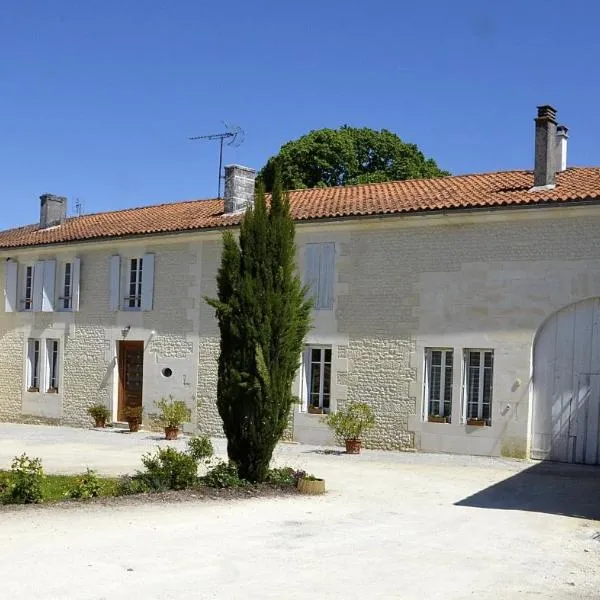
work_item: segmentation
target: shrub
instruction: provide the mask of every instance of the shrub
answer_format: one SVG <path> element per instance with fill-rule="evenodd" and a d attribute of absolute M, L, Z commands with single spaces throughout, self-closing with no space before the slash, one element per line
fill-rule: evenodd
<path fill-rule="evenodd" d="M 125 406 L 123 411 L 125 418 L 128 422 L 139 422 L 142 420 L 143 412 L 143 406 Z"/>
<path fill-rule="evenodd" d="M 77 499 L 88 499 L 98 497 L 101 492 L 101 484 L 95 471 L 91 470 L 88 468 L 85 473 L 81 474 L 77 479 L 74 487 L 67 491 L 65 495 L 70 498 Z"/>
<path fill-rule="evenodd" d="M 334 413 L 328 414 L 324 419 L 340 443 L 348 439 L 353 440 L 357 440 L 361 438 L 362 434 L 368 431 L 374 426 L 375 420 L 372 410 L 368 404 L 361 402 L 352 402 L 344 409 L 340 409 Z"/>
<path fill-rule="evenodd" d="M 187 453 L 179 451 L 171 447 L 158 448 L 155 454 L 147 453 L 141 458 L 146 471 L 138 471 L 134 477 L 145 485 L 149 491 L 181 490 L 191 487 L 197 482 L 197 463 L 193 456 Z"/>
<path fill-rule="evenodd" d="M 121 477 L 117 486 L 116 494 L 120 496 L 138 494 L 143 493 L 147 493 L 151 491 L 146 482 L 137 476 L 132 477 L 126 474 L 125 476 Z"/>
<path fill-rule="evenodd" d="M 296 481 L 296 472 L 290 467 L 285 467 L 279 468 L 270 469 L 267 475 L 266 482 L 277 485 L 295 485 Z"/>
<path fill-rule="evenodd" d="M 220 488 L 239 487 L 248 485 L 247 481 L 239 477 L 237 466 L 232 462 L 226 462 L 220 461 L 208 470 L 207 474 L 200 478 L 201 483 L 209 487 Z"/>
<path fill-rule="evenodd" d="M 214 453 L 212 442 L 208 436 L 194 436 L 187 441 L 187 450 L 188 454 L 198 461 L 212 457 Z"/>
<path fill-rule="evenodd" d="M 163 397 L 161 400 L 155 403 L 160 412 L 158 419 L 163 426 L 166 427 L 179 428 L 182 423 L 187 422 L 191 419 L 191 411 L 183 401 L 179 400 L 174 400 L 172 395 L 170 395 L 168 400 Z"/>
<path fill-rule="evenodd" d="M 3 496 L 3 503 L 22 504 L 36 503 L 42 501 L 42 485 L 44 476 L 40 458 L 30 458 L 24 453 L 19 457 L 14 457 L 11 467 L 11 471 L 6 481 Z"/>
<path fill-rule="evenodd" d="M 97 404 L 90 406 L 87 410 L 88 414 L 94 419 L 101 420 L 107 420 L 110 415 L 110 411 L 105 405 L 101 404 Z"/>

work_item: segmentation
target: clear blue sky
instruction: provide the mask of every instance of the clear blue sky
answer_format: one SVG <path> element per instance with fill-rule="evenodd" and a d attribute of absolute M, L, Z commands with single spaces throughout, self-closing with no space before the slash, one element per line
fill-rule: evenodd
<path fill-rule="evenodd" d="M 216 195 L 217 144 L 186 141 L 187 136 L 219 132 L 222 118 L 243 127 L 247 135 L 242 147 L 227 150 L 225 160 L 259 168 L 282 144 L 313 129 L 344 124 L 388 129 L 417 144 L 442 167 L 456 173 L 533 167 L 533 120 L 536 104 L 551 103 L 559 109 L 559 119 L 570 127 L 569 164 L 576 165 L 600 164 L 600 44 L 597 33 L 600 3 L 580 0 L 505 0 L 498 2 L 430 0 L 426 2 L 329 0 L 203 2 L 196 0 L 22 0 L 2 3 L 0 18 L 0 228 L 38 221 L 40 193 L 48 192 L 81 199 L 89 212 Z"/>

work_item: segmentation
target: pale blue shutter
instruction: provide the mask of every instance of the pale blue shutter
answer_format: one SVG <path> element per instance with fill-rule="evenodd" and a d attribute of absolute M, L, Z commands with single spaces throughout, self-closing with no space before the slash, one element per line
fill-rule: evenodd
<path fill-rule="evenodd" d="M 310 391 L 310 348 L 306 348 L 302 354 L 302 375 L 300 385 L 301 385 L 300 396 L 301 403 L 300 404 L 300 412 L 307 412 L 308 399 Z"/>
<path fill-rule="evenodd" d="M 17 299 L 17 285 L 18 263 L 10 260 L 4 263 L 4 288 L 5 310 L 7 312 L 15 312 L 18 310 Z"/>
<path fill-rule="evenodd" d="M 146 254 L 143 256 L 142 285 L 141 310 L 147 311 L 152 310 L 153 306 L 154 276 L 154 254 Z"/>
<path fill-rule="evenodd" d="M 320 247 L 319 284 L 319 293 L 318 308 L 325 309 L 333 309 L 334 289 L 335 252 L 335 247 L 334 243 L 322 243 Z"/>
<path fill-rule="evenodd" d="M 314 300 L 314 308 L 319 308 L 318 304 L 319 278 L 319 244 L 307 244 L 305 248 L 305 258 L 304 265 L 305 271 L 304 276 L 305 284 L 309 286 L 310 290 L 310 294 Z"/>
<path fill-rule="evenodd" d="M 54 310 L 55 287 L 56 271 L 56 260 L 49 260 L 45 261 L 44 260 L 42 294 L 42 303 L 41 310 L 44 312 L 53 312 Z"/>
<path fill-rule="evenodd" d="M 80 258 L 76 258 L 72 261 L 71 286 L 71 311 L 79 311 L 80 299 Z"/>
<path fill-rule="evenodd" d="M 110 257 L 109 287 L 109 307 L 111 311 L 118 311 L 120 306 L 120 269 L 121 257 L 117 255 Z"/>

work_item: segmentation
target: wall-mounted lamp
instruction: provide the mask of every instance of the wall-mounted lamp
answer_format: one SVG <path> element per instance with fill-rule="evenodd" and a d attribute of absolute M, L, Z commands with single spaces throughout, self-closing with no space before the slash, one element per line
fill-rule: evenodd
<path fill-rule="evenodd" d="M 151 330 L 150 335 L 152 337 L 156 335 L 156 330 Z"/>
<path fill-rule="evenodd" d="M 125 337 L 128 335 L 131 329 L 131 325 L 128 325 L 122 329 L 122 336 Z"/>

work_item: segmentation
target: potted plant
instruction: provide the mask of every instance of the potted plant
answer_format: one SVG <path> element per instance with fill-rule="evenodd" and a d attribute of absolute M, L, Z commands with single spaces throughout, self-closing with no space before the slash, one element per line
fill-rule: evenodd
<path fill-rule="evenodd" d="M 437 423 L 446 423 L 448 422 L 448 418 L 446 416 L 442 416 L 438 414 L 432 414 L 428 415 L 428 422 Z"/>
<path fill-rule="evenodd" d="M 308 413 L 311 414 L 323 414 L 323 409 L 317 405 L 312 405 L 312 404 L 308 406 Z"/>
<path fill-rule="evenodd" d="M 319 495 L 325 493 L 325 480 L 305 473 L 297 478 L 297 489 L 301 494 L 312 495 Z"/>
<path fill-rule="evenodd" d="M 191 416 L 191 411 L 183 401 L 179 400 L 174 400 L 171 394 L 168 400 L 163 397 L 155 404 L 160 411 L 158 419 L 163 426 L 165 431 L 165 436 L 167 440 L 176 440 L 178 435 L 181 424 L 190 420 Z"/>
<path fill-rule="evenodd" d="M 124 411 L 124 416 L 127 421 L 131 432 L 138 432 L 141 424 L 143 412 L 143 407 L 140 405 L 136 406 L 125 406 Z"/>
<path fill-rule="evenodd" d="M 361 435 L 371 429 L 375 423 L 375 419 L 372 410 L 369 405 L 363 402 L 358 402 L 354 401 L 349 403 L 345 409 L 340 409 L 333 413 L 328 414 L 325 418 L 325 422 L 333 432 L 339 442 L 344 441 L 347 454 L 359 454 L 361 449 L 362 440 Z"/>
<path fill-rule="evenodd" d="M 486 425 L 486 421 L 485 419 L 473 418 L 468 418 L 467 421 L 467 425 L 481 427 Z"/>
<path fill-rule="evenodd" d="M 89 407 L 87 410 L 88 414 L 94 419 L 96 428 L 105 428 L 106 422 L 110 415 L 110 410 L 104 405 L 99 403 Z"/>

